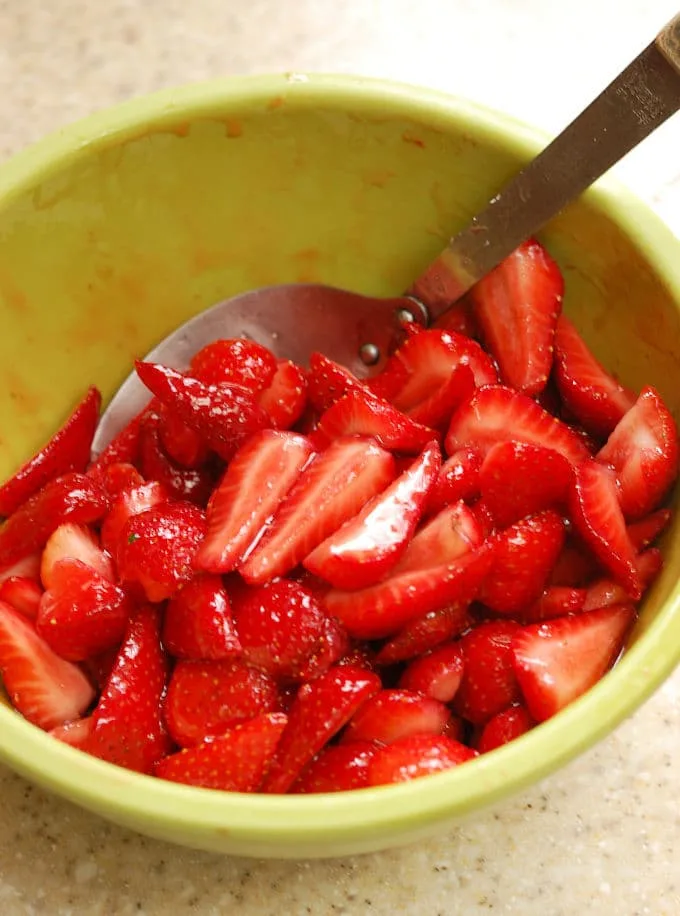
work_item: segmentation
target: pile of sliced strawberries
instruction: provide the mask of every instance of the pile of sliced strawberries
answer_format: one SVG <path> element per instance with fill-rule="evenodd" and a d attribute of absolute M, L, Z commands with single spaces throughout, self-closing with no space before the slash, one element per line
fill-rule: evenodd
<path fill-rule="evenodd" d="M 562 277 L 541 245 L 530 240 L 499 266 L 454 310 L 448 329 L 411 329 L 380 375 L 364 382 L 318 352 L 306 370 L 247 340 L 217 340 L 196 354 L 186 373 L 140 361 L 136 371 L 153 396 L 147 408 L 93 461 L 90 452 L 101 402 L 92 388 L 49 444 L 0 489 L 0 669 L 10 701 L 25 718 L 61 740 L 107 761 L 160 778 L 222 790 L 275 793 L 334 791 L 402 781 L 453 767 L 506 743 L 557 713 L 595 684 L 617 659 L 636 616 L 636 605 L 663 565 L 654 542 L 671 518 L 663 504 L 679 467 L 676 425 L 657 390 L 628 391 L 601 366 L 562 311 Z"/>

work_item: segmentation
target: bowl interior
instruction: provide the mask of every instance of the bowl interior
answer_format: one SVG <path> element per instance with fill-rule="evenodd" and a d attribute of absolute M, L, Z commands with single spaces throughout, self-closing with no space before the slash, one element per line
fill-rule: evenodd
<path fill-rule="evenodd" d="M 133 357 L 141 356 L 175 326 L 208 305 L 247 288 L 287 281 L 320 281 L 374 294 L 398 295 L 448 239 L 540 145 L 541 138 L 505 118 L 429 91 L 359 79 L 267 77 L 197 86 L 128 103 L 57 134 L 0 168 L 0 477 L 5 477 L 49 436 L 88 384 L 96 383 L 108 398 L 127 374 Z M 680 548 L 675 527 L 666 537 L 666 568 L 647 600 L 628 654 L 614 672 L 573 707 L 513 745 L 455 771 L 417 783 L 337 797 L 271 799 L 226 796 L 173 786 L 121 771 L 59 745 L 0 706 L 0 754 L 18 770 L 78 802 L 139 830 L 207 848 L 264 855 L 340 854 L 402 843 L 541 777 L 607 732 L 648 695 L 680 658 L 677 576 Z M 566 308 L 598 356 L 631 388 L 653 383 L 680 417 L 680 288 L 672 273 L 678 258 L 677 241 L 630 194 L 606 182 L 555 219 L 542 236 L 566 273 Z"/>

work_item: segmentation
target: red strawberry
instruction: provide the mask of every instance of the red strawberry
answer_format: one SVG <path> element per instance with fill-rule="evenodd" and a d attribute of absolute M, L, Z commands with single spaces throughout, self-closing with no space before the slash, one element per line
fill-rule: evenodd
<path fill-rule="evenodd" d="M 521 618 L 523 622 L 536 622 L 579 612 L 584 609 L 586 598 L 586 589 L 555 585 L 549 585 L 537 600 L 521 611 Z"/>
<path fill-rule="evenodd" d="M 143 421 L 154 409 L 156 405 L 152 402 L 144 407 L 139 413 L 128 422 L 90 464 L 87 473 L 99 480 L 106 468 L 113 464 L 120 463 L 136 464 L 139 456 L 139 450 L 140 432 Z"/>
<path fill-rule="evenodd" d="M 473 287 L 470 295 L 474 305 L 474 315 L 486 344 L 498 363 L 504 383 L 529 395 L 538 395 L 546 385 L 552 366 L 555 328 L 562 306 L 564 282 L 558 266 L 543 247 L 535 239 L 528 239 Z"/>
<path fill-rule="evenodd" d="M 433 441 L 422 453 L 388 488 L 368 502 L 358 515 L 348 521 L 313 550 L 304 561 L 305 567 L 337 588 L 360 589 L 374 584 L 385 577 L 404 553 L 418 523 L 429 492 L 434 483 L 441 464 L 441 455 L 437 444 Z"/>
<path fill-rule="evenodd" d="M 469 296 L 464 296 L 453 303 L 449 305 L 446 312 L 435 322 L 435 327 L 454 332 L 476 340 L 479 336 L 479 330 L 474 315 L 474 309 L 473 304 Z"/>
<path fill-rule="evenodd" d="M 77 559 L 95 571 L 106 580 L 113 582 L 115 575 L 111 557 L 102 550 L 94 533 L 87 526 L 70 523 L 62 524 L 52 533 L 45 546 L 42 557 L 40 574 L 43 586 L 47 589 L 53 585 L 53 572 L 55 564 L 65 559 Z"/>
<path fill-rule="evenodd" d="M 258 398 L 259 405 L 265 412 L 269 419 L 270 424 L 276 429 L 289 429 L 299 420 L 303 413 L 307 402 L 307 381 L 305 373 L 299 366 L 290 360 L 280 360 L 270 385 L 261 392 Z"/>
<path fill-rule="evenodd" d="M 635 563 L 635 552 L 627 532 L 623 515 L 620 505 L 617 484 L 613 471 L 593 460 L 589 460 L 577 467 L 569 498 L 569 514 L 575 529 L 583 541 L 591 550 L 597 559 L 615 580 L 619 582 L 636 601 L 641 596 L 641 587 Z"/>
<path fill-rule="evenodd" d="M 320 644 L 316 652 L 299 668 L 299 681 L 306 681 L 313 680 L 333 665 L 342 663 L 349 664 L 350 662 L 347 656 L 350 651 L 351 643 L 348 635 L 339 621 L 332 617 L 326 617 L 324 621 L 323 633 L 320 640 Z"/>
<path fill-rule="evenodd" d="M 311 403 L 318 412 L 322 413 L 343 396 L 346 392 L 357 389 L 362 389 L 366 386 L 347 369 L 320 353 L 315 352 L 310 355 L 310 366 L 308 378 L 308 396 Z"/>
<path fill-rule="evenodd" d="M 40 602 L 43 592 L 42 588 L 33 578 L 18 576 L 14 576 L 5 580 L 0 586 L 0 602 L 5 602 L 33 621 L 37 616 Z"/>
<path fill-rule="evenodd" d="M 208 500 L 215 482 L 211 469 L 205 465 L 199 468 L 182 467 L 174 462 L 164 450 L 160 438 L 159 428 L 160 420 L 157 414 L 147 416 L 142 425 L 140 435 L 140 465 L 145 477 L 150 481 L 162 486 L 169 495 L 178 500 L 186 500 L 202 507 Z"/>
<path fill-rule="evenodd" d="M 219 659 L 230 658 L 241 654 L 242 648 L 232 619 L 230 602 L 220 576 L 205 575 L 194 578 L 169 602 L 165 610 L 162 635 L 166 650 L 178 659 Z"/>
<path fill-rule="evenodd" d="M 461 500 L 470 501 L 479 497 L 480 487 L 479 473 L 482 463 L 482 455 L 473 448 L 466 448 L 457 451 L 442 465 L 436 482 L 429 494 L 426 505 L 425 514 L 434 515 L 445 507 Z"/>
<path fill-rule="evenodd" d="M 108 498 L 99 484 L 90 477 L 77 473 L 70 473 L 52 480 L 11 515 L 0 529 L 0 568 L 12 565 L 43 547 L 52 533 L 62 524 L 68 521 L 84 524 L 92 523 L 102 518 L 108 507 Z"/>
<path fill-rule="evenodd" d="M 218 339 L 206 345 L 193 356 L 190 366 L 191 375 L 208 385 L 235 384 L 246 388 L 255 393 L 262 391 L 270 385 L 276 371 L 277 365 L 276 359 L 266 347 L 252 340 L 238 338 L 236 339 Z"/>
<path fill-rule="evenodd" d="M 564 544 L 565 534 L 564 524 L 560 516 L 550 509 L 522 519 L 495 535 L 492 564 L 479 592 L 479 600 L 498 613 L 515 615 L 540 597 Z"/>
<path fill-rule="evenodd" d="M 118 462 L 109 465 L 102 470 L 98 478 L 112 503 L 123 493 L 142 485 L 144 483 L 144 479 L 135 466 L 129 463 L 123 462 Z"/>
<path fill-rule="evenodd" d="M 377 639 L 392 635 L 416 618 L 454 603 L 463 604 L 471 602 L 475 597 L 491 563 L 491 555 L 483 547 L 449 563 L 403 573 L 397 570 L 381 583 L 357 592 L 330 591 L 325 599 L 327 611 L 339 619 L 351 636 L 361 639 Z"/>
<path fill-rule="evenodd" d="M 417 531 L 398 564 L 395 573 L 402 573 L 425 569 L 454 561 L 470 551 L 480 547 L 484 538 L 481 528 L 473 511 L 461 501 L 443 509 Z"/>
<path fill-rule="evenodd" d="M 462 651 L 458 643 L 449 642 L 411 661 L 404 670 L 399 680 L 399 687 L 418 692 L 444 703 L 452 702 L 462 679 L 464 665 Z"/>
<path fill-rule="evenodd" d="M 601 578 L 591 583 L 584 593 L 582 608 L 587 611 L 602 607 L 630 603 L 631 597 L 619 583 L 607 578 Z M 649 548 L 636 557 L 636 567 L 641 584 L 644 590 L 653 582 L 663 566 L 663 558 L 661 552 L 655 548 Z"/>
<path fill-rule="evenodd" d="M 0 569 L 0 585 L 10 579 L 15 577 L 30 578 L 37 582 L 39 581 L 40 575 L 41 553 L 36 552 L 23 558 L 8 566 Z"/>
<path fill-rule="evenodd" d="M 475 388 L 474 375 L 469 365 L 461 363 L 455 367 L 446 381 L 438 388 L 416 405 L 407 409 L 406 414 L 412 420 L 433 429 L 445 431 L 455 410 L 470 397 Z"/>
<path fill-rule="evenodd" d="M 334 792 L 368 787 L 368 768 L 370 761 L 377 751 L 377 745 L 369 741 L 359 741 L 348 744 L 327 746 L 304 770 L 292 788 L 292 792 L 300 794 Z"/>
<path fill-rule="evenodd" d="M 124 591 L 97 573 L 94 569 L 77 559 L 63 559 L 56 562 L 51 572 L 49 588 L 42 597 L 36 623 L 36 630 L 58 655 L 71 661 L 81 661 L 118 645 L 123 637 L 131 609 L 131 603 Z"/>
<path fill-rule="evenodd" d="M 322 414 L 318 423 L 318 429 L 330 442 L 343 437 L 360 436 L 371 436 L 381 447 L 410 454 L 417 453 L 431 441 L 435 434 L 431 429 L 411 420 L 388 402 L 378 397 L 367 389 L 355 389 L 344 395 Z"/>
<path fill-rule="evenodd" d="M 597 456 L 598 461 L 611 464 L 615 469 L 619 478 L 621 506 L 626 519 L 638 519 L 657 508 L 675 479 L 678 471 L 678 432 L 674 421 L 668 409 L 654 387 L 645 387 L 632 408 L 624 415 Z"/>
<path fill-rule="evenodd" d="M 36 632 L 33 623 L 5 602 L 0 601 L 0 670 L 5 690 L 14 707 L 30 722 L 45 730 L 50 730 L 80 716 L 94 699 L 94 690 L 85 676 L 77 666 L 59 657 Z"/>
<path fill-rule="evenodd" d="M 610 434 L 626 412 L 631 408 L 635 400 L 635 395 L 609 374 L 591 352 L 570 320 L 563 315 L 558 319 L 555 336 L 555 377 L 561 398 L 568 411 L 591 433 L 597 437 L 605 437 Z"/>
<path fill-rule="evenodd" d="M 90 458 L 90 450 L 98 418 L 101 401 L 101 395 L 95 387 L 90 389 L 65 423 L 42 449 L 0 487 L 0 516 L 9 516 L 50 481 L 71 471 L 84 472 Z"/>
<path fill-rule="evenodd" d="M 163 779 L 198 787 L 236 792 L 256 792 L 261 784 L 287 721 L 286 715 L 280 712 L 261 714 L 229 730 L 194 747 L 186 748 L 159 761 L 154 768 L 154 775 Z"/>
<path fill-rule="evenodd" d="M 442 735 L 414 735 L 400 740 L 379 749 L 369 762 L 368 785 L 375 786 L 403 782 L 445 771 L 477 757 L 477 752 L 460 743 Z"/>
<path fill-rule="evenodd" d="M 140 380 L 172 411 L 184 422 L 193 428 L 201 435 L 208 446 L 225 460 L 229 461 L 237 449 L 249 435 L 265 427 L 267 423 L 266 413 L 257 403 L 255 395 L 249 389 L 236 384 L 210 385 L 161 365 L 138 361 L 134 364 Z"/>
<path fill-rule="evenodd" d="M 160 611 L 156 608 L 145 606 L 136 610 L 131 617 L 122 643 L 108 679 L 93 713 L 93 729 L 84 749 L 95 756 L 135 771 L 150 773 L 155 763 L 169 752 L 171 744 L 161 717 L 161 701 L 166 689 L 168 662 L 160 641 Z"/>
<path fill-rule="evenodd" d="M 635 550 L 640 551 L 644 549 L 654 542 L 666 528 L 672 517 L 672 512 L 668 509 L 660 509 L 627 526 L 627 530 L 629 538 Z"/>
<path fill-rule="evenodd" d="M 283 678 L 298 679 L 311 658 L 320 651 L 326 630 L 326 615 L 314 596 L 297 583 L 286 579 L 280 579 L 266 585 L 243 590 L 234 599 L 234 610 L 236 624 L 246 661 L 264 670 L 277 679 Z"/>
<path fill-rule="evenodd" d="M 513 637 L 512 648 L 516 673 L 529 711 L 534 719 L 541 722 L 553 716 L 588 690 L 602 677 L 618 656 L 623 646 L 624 638 L 636 615 L 632 605 L 617 605 L 522 628 Z"/>
<path fill-rule="evenodd" d="M 383 644 L 375 660 L 382 665 L 387 665 L 415 658 L 438 647 L 469 629 L 472 623 L 472 619 L 468 611 L 468 602 L 455 603 L 414 618 L 394 636 Z"/>
<path fill-rule="evenodd" d="M 118 656 L 119 645 L 96 656 L 92 656 L 81 663 L 81 666 L 95 686 L 101 691 L 105 687 Z"/>
<path fill-rule="evenodd" d="M 193 561 L 206 529 L 204 514 L 197 508 L 189 503 L 159 504 L 130 518 L 122 531 L 117 557 L 120 579 L 123 584 L 132 584 L 142 591 L 149 602 L 159 602 L 172 597 L 193 575 Z"/>
<path fill-rule="evenodd" d="M 113 558 L 117 560 L 123 530 L 130 518 L 161 504 L 168 502 L 168 493 L 162 485 L 155 480 L 124 492 L 113 502 L 101 528 L 101 540 L 104 547 Z"/>
<path fill-rule="evenodd" d="M 94 722 L 92 716 L 73 720 L 49 730 L 49 734 L 53 737 L 71 746 L 85 751 L 94 726 Z"/>
<path fill-rule="evenodd" d="M 477 748 L 480 753 L 487 753 L 519 737 L 527 732 L 533 727 L 534 723 L 527 709 L 521 705 L 514 705 L 498 713 L 485 724 L 477 743 Z"/>
<path fill-rule="evenodd" d="M 182 468 L 191 469 L 201 468 L 209 458 L 210 452 L 201 435 L 193 428 L 185 423 L 172 411 L 165 407 L 160 411 L 158 430 L 162 449 L 173 462 Z"/>
<path fill-rule="evenodd" d="M 365 502 L 390 483 L 394 475 L 394 458 L 369 439 L 341 439 L 317 456 L 305 469 L 280 506 L 272 522 L 241 568 L 242 577 L 251 584 L 260 584 L 288 572 L 296 566 L 321 542 L 361 509 Z"/>
<path fill-rule="evenodd" d="M 240 660 L 204 660 L 200 661 L 178 661 L 172 674 L 165 702 L 165 719 L 169 731 L 176 743 L 183 747 L 195 746 L 208 738 L 222 734 L 228 729 L 261 714 L 277 710 L 278 690 L 275 681 L 266 673 Z"/>
<path fill-rule="evenodd" d="M 553 450 L 523 442 L 508 441 L 498 443 L 489 450 L 481 466 L 479 480 L 481 496 L 499 526 L 505 527 L 531 514 L 560 505 L 564 503 L 572 475 L 572 466 L 563 455 Z"/>
<path fill-rule="evenodd" d="M 454 414 L 446 438 L 446 451 L 451 454 L 464 447 L 474 447 L 485 455 L 495 443 L 513 440 L 541 446 L 558 451 L 575 466 L 589 456 L 588 450 L 576 433 L 542 408 L 529 397 L 504 386 L 488 386 L 477 390 Z"/>
<path fill-rule="evenodd" d="M 405 737 L 417 734 L 440 734 L 449 717 L 449 710 L 442 702 L 407 689 L 383 689 L 367 700 L 349 722 L 341 739 L 343 744 L 359 741 L 374 741 L 381 744 L 388 744 Z"/>
<path fill-rule="evenodd" d="M 330 669 L 315 680 L 301 686 L 289 710 L 289 719 L 274 756 L 270 770 L 263 783 L 262 790 L 268 793 L 285 793 L 291 788 L 303 769 L 326 744 L 352 717 L 363 703 L 380 689 L 381 683 L 378 676 L 363 669 L 356 669 L 349 666 L 337 666 Z"/>
<path fill-rule="evenodd" d="M 239 450 L 230 463 L 224 476 L 212 495 L 207 508 L 208 531 L 195 560 L 196 568 L 207 571 L 226 573 L 236 568 L 293 485 L 313 454 L 309 439 L 293 433 L 265 430 L 252 436 Z"/>
<path fill-rule="evenodd" d="M 601 569 L 588 549 L 572 536 L 568 536 L 565 545 L 556 562 L 550 577 L 550 585 L 555 586 L 580 587 L 586 585 L 595 577 L 601 574 Z"/>
<path fill-rule="evenodd" d="M 508 619 L 482 623 L 462 637 L 460 644 L 464 659 L 464 673 L 453 703 L 454 710 L 464 718 L 475 724 L 481 724 L 520 699 L 520 690 L 515 672 L 512 649 L 513 639 L 522 627 Z"/>

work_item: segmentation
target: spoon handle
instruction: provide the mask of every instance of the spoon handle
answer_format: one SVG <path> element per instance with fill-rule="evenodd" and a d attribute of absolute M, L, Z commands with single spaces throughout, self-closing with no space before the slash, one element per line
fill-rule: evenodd
<path fill-rule="evenodd" d="M 512 179 L 447 247 L 414 284 L 409 293 L 426 306 L 431 324 L 457 299 L 523 242 L 680 108 L 680 13 L 664 28 L 653 42 L 558 136 L 525 168 Z"/>

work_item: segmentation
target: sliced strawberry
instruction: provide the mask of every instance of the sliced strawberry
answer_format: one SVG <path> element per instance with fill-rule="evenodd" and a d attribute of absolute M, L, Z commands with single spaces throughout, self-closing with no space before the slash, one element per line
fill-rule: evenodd
<path fill-rule="evenodd" d="M 182 467 L 174 462 L 164 450 L 161 442 L 159 429 L 160 419 L 156 413 L 147 417 L 142 424 L 139 444 L 141 469 L 147 479 L 161 485 L 168 494 L 177 500 L 186 500 L 202 507 L 206 505 L 215 482 L 211 469 L 204 465 L 198 468 Z"/>
<path fill-rule="evenodd" d="M 176 743 L 183 747 L 195 746 L 208 738 L 222 734 L 228 729 L 261 714 L 277 709 L 278 691 L 276 683 L 267 673 L 239 660 L 204 660 L 200 661 L 179 661 L 174 668 L 170 681 L 165 702 L 165 719 L 169 731 Z"/>
<path fill-rule="evenodd" d="M 145 605 L 133 612 L 113 667 L 93 714 L 93 729 L 84 749 L 95 756 L 128 769 L 150 774 L 155 763 L 169 752 L 171 744 L 161 717 L 161 700 L 166 690 L 168 661 L 160 641 L 160 610 Z"/>
<path fill-rule="evenodd" d="M 31 620 L 36 620 L 43 590 L 39 583 L 30 577 L 14 576 L 5 580 L 0 586 L 0 601 L 7 603 Z"/>
<path fill-rule="evenodd" d="M 518 704 L 510 707 L 498 713 L 485 724 L 477 743 L 477 750 L 483 754 L 502 746 L 528 732 L 535 725 L 528 711 L 523 705 Z"/>
<path fill-rule="evenodd" d="M 270 520 L 312 456 L 312 446 L 307 438 L 293 433 L 270 430 L 263 430 L 250 438 L 239 450 L 230 463 L 224 476 L 210 498 L 207 511 L 208 532 L 195 560 L 196 569 L 224 573 L 235 569 L 260 534 L 266 522 Z"/>
<path fill-rule="evenodd" d="M 236 384 L 210 385 L 161 365 L 138 361 L 134 364 L 140 380 L 172 411 L 184 422 L 193 428 L 201 435 L 208 446 L 226 461 L 230 460 L 235 452 L 248 436 L 267 426 L 267 418 L 263 409 L 257 404 L 256 397 L 251 390 Z"/>
<path fill-rule="evenodd" d="M 111 464 L 104 468 L 98 478 L 109 498 L 111 502 L 115 501 L 121 494 L 142 485 L 145 482 L 143 477 L 134 465 L 124 462 L 117 462 Z"/>
<path fill-rule="evenodd" d="M 51 572 L 49 587 L 42 597 L 36 622 L 36 630 L 57 654 L 70 661 L 81 661 L 118 645 L 123 637 L 131 610 L 130 600 L 124 591 L 97 573 L 94 569 L 77 559 L 63 559 L 56 562 Z"/>
<path fill-rule="evenodd" d="M 349 636 L 344 628 L 338 620 L 332 617 L 326 617 L 324 621 L 323 633 L 317 651 L 299 668 L 299 681 L 304 682 L 314 679 L 334 665 L 342 663 L 350 663 L 347 657 L 352 645 Z"/>
<path fill-rule="evenodd" d="M 90 567 L 106 580 L 113 582 L 115 577 L 112 558 L 100 548 L 97 537 L 89 527 L 68 522 L 56 529 L 50 536 L 46 544 L 42 555 L 40 575 L 43 586 L 47 589 L 52 586 L 54 565 L 64 559 L 76 559 Z"/>
<path fill-rule="evenodd" d="M 49 730 L 79 717 L 88 707 L 94 698 L 94 690 L 82 671 L 75 665 L 59 657 L 37 633 L 32 622 L 5 602 L 0 601 L 0 672 L 6 692 L 13 706 L 30 722 L 45 730 Z"/>
<path fill-rule="evenodd" d="M 551 573 L 550 586 L 579 587 L 587 585 L 592 579 L 601 574 L 601 568 L 595 560 L 590 551 L 575 538 L 569 535 Z"/>
<path fill-rule="evenodd" d="M 143 421 L 156 408 L 155 403 L 146 406 L 128 422 L 92 462 L 87 471 L 88 475 L 100 479 L 106 468 L 113 464 L 120 463 L 129 463 L 135 465 L 139 457 L 140 432 Z"/>
<path fill-rule="evenodd" d="M 551 509 L 522 519 L 494 536 L 493 560 L 488 574 L 479 591 L 479 600 L 497 613 L 513 615 L 521 611 L 540 597 L 564 544 L 565 536 L 564 524 L 560 516 Z"/>
<path fill-rule="evenodd" d="M 368 768 L 370 761 L 377 751 L 377 745 L 369 741 L 359 741 L 348 744 L 327 746 L 304 770 L 292 788 L 291 792 L 300 794 L 338 792 L 368 787 Z"/>
<path fill-rule="evenodd" d="M 278 509 L 271 524 L 240 570 L 244 579 L 251 584 L 260 584 L 288 572 L 296 566 L 319 544 L 346 521 L 357 513 L 366 502 L 390 483 L 394 475 L 394 458 L 369 439 L 341 439 L 317 456 L 304 470 Z"/>
<path fill-rule="evenodd" d="M 477 757 L 477 752 L 466 746 L 443 735 L 414 735 L 400 740 L 379 749 L 369 762 L 368 785 L 375 786 L 403 782 L 445 771 Z"/>
<path fill-rule="evenodd" d="M 463 602 L 450 605 L 414 618 L 394 636 L 384 643 L 377 655 L 376 660 L 380 665 L 388 665 L 416 658 L 438 647 L 469 629 L 473 621 L 468 609 L 468 602 Z"/>
<path fill-rule="evenodd" d="M 449 306 L 446 311 L 435 323 L 435 327 L 454 332 L 476 340 L 479 336 L 479 329 L 474 314 L 474 306 L 469 296 L 464 296 Z"/>
<path fill-rule="evenodd" d="M 156 481 L 151 481 L 124 492 L 113 502 L 101 528 L 101 538 L 102 544 L 106 551 L 117 561 L 118 553 L 121 543 L 122 533 L 129 519 L 155 506 L 168 502 L 168 493 L 164 486 Z"/>
<path fill-rule="evenodd" d="M 428 494 L 436 479 L 441 463 L 441 454 L 436 443 L 432 442 L 410 466 L 388 488 L 368 502 L 358 515 L 348 521 L 313 550 L 304 561 L 304 566 L 313 573 L 331 583 L 334 587 L 351 590 L 365 588 L 383 579 L 400 559 L 410 542 L 423 510 Z"/>
<path fill-rule="evenodd" d="M 262 790 L 268 793 L 285 793 L 291 788 L 303 769 L 338 731 L 348 722 L 364 702 L 380 690 L 381 684 L 378 676 L 363 669 L 356 669 L 349 666 L 337 666 L 330 669 L 315 680 L 301 686 L 289 710 L 289 719 L 274 756 L 270 770 L 263 783 Z"/>
<path fill-rule="evenodd" d="M 589 546 L 596 558 L 615 580 L 619 582 L 636 601 L 641 596 L 641 587 L 635 563 L 635 552 L 627 532 L 619 500 L 617 481 L 612 470 L 593 460 L 588 460 L 577 467 L 569 498 L 569 515 L 576 530 L 585 544 Z"/>
<path fill-rule="evenodd" d="M 362 389 L 366 386 L 352 374 L 349 370 L 320 353 L 314 352 L 310 357 L 308 380 L 308 396 L 311 403 L 318 412 L 322 413 L 343 396 L 346 392 L 357 389 Z"/>
<path fill-rule="evenodd" d="M 330 591 L 325 600 L 327 610 L 339 619 L 351 636 L 361 639 L 378 639 L 395 634 L 411 621 L 429 612 L 454 604 L 466 604 L 474 599 L 491 565 L 491 554 L 483 546 L 452 562 L 408 572 L 396 571 L 381 583 L 357 592 Z"/>
<path fill-rule="evenodd" d="M 245 660 L 251 664 L 264 670 L 275 678 L 299 679 L 309 660 L 319 652 L 326 632 L 326 615 L 313 595 L 297 583 L 286 579 L 280 579 L 266 585 L 243 590 L 234 599 L 234 614 Z"/>
<path fill-rule="evenodd" d="M 451 455 L 461 448 L 474 447 L 485 455 L 495 443 L 513 440 L 541 446 L 559 452 L 575 466 L 589 456 L 588 450 L 578 435 L 566 425 L 544 410 L 530 397 L 503 386 L 487 386 L 476 391 L 471 398 L 458 409 L 452 418 L 446 438 L 446 450 Z"/>
<path fill-rule="evenodd" d="M 481 466 L 479 480 L 481 496 L 499 526 L 506 527 L 527 516 L 542 510 L 561 506 L 565 501 L 572 474 L 572 466 L 563 455 L 554 450 L 523 442 L 509 441 L 497 443 L 489 450 Z"/>
<path fill-rule="evenodd" d="M 30 578 L 37 582 L 40 578 L 41 553 L 37 552 L 24 557 L 9 566 L 0 569 L 0 584 L 14 577 Z"/>
<path fill-rule="evenodd" d="M 188 503 L 167 503 L 158 505 L 130 518 L 122 531 L 117 559 L 120 579 L 123 584 L 131 584 L 141 590 L 149 602 L 159 602 L 172 597 L 178 592 L 179 588 L 192 579 L 194 558 L 205 534 L 206 527 L 204 515 L 198 508 Z"/>
<path fill-rule="evenodd" d="M 445 432 L 452 416 L 456 409 L 471 396 L 475 388 L 474 375 L 469 365 L 462 363 L 455 367 L 448 379 L 428 396 L 416 405 L 405 410 L 410 419 L 427 427 Z"/>
<path fill-rule="evenodd" d="M 458 451 L 449 457 L 441 467 L 438 478 L 429 495 L 426 505 L 425 514 L 434 515 L 445 507 L 461 500 L 470 501 L 475 499 L 479 496 L 480 488 L 479 472 L 482 464 L 482 456 L 476 449 L 466 448 Z"/>
<path fill-rule="evenodd" d="M 497 361 L 504 383 L 529 395 L 538 395 L 545 387 L 552 368 L 555 328 L 562 306 L 564 282 L 558 265 L 535 239 L 528 239 L 473 287 L 470 295 L 474 305 L 474 315 L 488 348 Z"/>
<path fill-rule="evenodd" d="M 417 531 L 398 564 L 395 573 L 402 573 L 425 569 L 454 561 L 470 551 L 479 547 L 484 539 L 482 531 L 474 512 L 461 501 L 455 504 L 447 507 L 442 510 Z"/>
<path fill-rule="evenodd" d="M 103 690 L 110 676 L 118 656 L 119 645 L 96 656 L 92 656 L 81 663 L 82 668 L 99 691 Z"/>
<path fill-rule="evenodd" d="M 384 448 L 411 454 L 419 452 L 434 438 L 434 431 L 410 419 L 388 402 L 378 397 L 367 389 L 355 389 L 345 394 L 319 417 L 318 430 L 331 441 L 344 437 L 359 436 L 371 436 Z"/>
<path fill-rule="evenodd" d="M 620 485 L 620 497 L 622 510 L 627 519 L 638 519 L 657 508 L 677 476 L 678 468 L 678 434 L 676 425 L 667 407 L 656 390 L 649 386 L 644 388 L 632 408 L 622 418 L 597 456 L 598 461 L 612 465 L 616 470 Z"/>
<path fill-rule="evenodd" d="M 277 368 L 269 386 L 260 393 L 258 399 L 259 405 L 265 412 L 271 425 L 276 429 L 289 429 L 297 423 L 304 411 L 307 401 L 307 379 L 304 370 L 291 360 L 282 360 L 277 363 Z"/>
<path fill-rule="evenodd" d="M 168 652 L 177 658 L 188 659 L 224 659 L 241 655 L 242 649 L 232 617 L 229 599 L 220 576 L 205 575 L 194 578 L 169 602 L 165 610 L 162 635 L 164 644 Z"/>
<path fill-rule="evenodd" d="M 642 551 L 656 540 L 665 529 L 672 518 L 672 511 L 668 509 L 660 509 L 627 526 L 628 536 L 636 551 Z"/>
<path fill-rule="evenodd" d="M 44 546 L 52 532 L 67 521 L 83 524 L 93 523 L 103 517 L 108 507 L 108 498 L 102 488 L 94 479 L 80 473 L 70 473 L 51 480 L 44 488 L 34 495 L 10 516 L 0 529 L 0 568 L 10 566 L 34 553 Z"/>
<path fill-rule="evenodd" d="M 586 611 L 617 604 L 625 604 L 630 602 L 631 597 L 619 583 L 607 578 L 601 578 L 591 583 L 584 593 L 583 607 Z M 646 590 L 659 573 L 663 565 L 663 558 L 661 552 L 655 548 L 649 548 L 636 557 L 636 566 L 642 589 Z"/>
<path fill-rule="evenodd" d="M 201 468 L 209 458 L 210 452 L 201 435 L 193 428 L 182 421 L 174 412 L 165 407 L 160 412 L 158 427 L 161 445 L 163 450 L 171 460 L 182 468 L 195 469 Z"/>
<path fill-rule="evenodd" d="M 513 639 L 521 629 L 519 625 L 509 620 L 483 622 L 461 638 L 460 645 L 464 659 L 464 673 L 453 703 L 454 710 L 464 718 L 475 724 L 481 724 L 520 699 L 520 690 L 515 672 L 512 649 Z"/>
<path fill-rule="evenodd" d="M 91 715 L 84 718 L 76 719 L 54 728 L 49 731 L 50 735 L 60 741 L 73 747 L 83 750 L 87 750 L 87 744 L 90 739 L 94 725 L 94 721 Z"/>
<path fill-rule="evenodd" d="M 566 586 L 549 585 L 537 600 L 522 610 L 520 615 L 523 622 L 528 623 L 537 622 L 579 612 L 584 609 L 587 594 L 586 589 Z"/>
<path fill-rule="evenodd" d="M 191 374 L 196 378 L 209 385 L 234 384 L 241 386 L 255 393 L 262 391 L 270 385 L 276 371 L 277 365 L 275 357 L 266 347 L 252 340 L 238 338 L 234 339 L 218 339 L 206 345 L 193 356 L 190 366 Z"/>
<path fill-rule="evenodd" d="M 529 711 L 534 719 L 541 722 L 553 716 L 588 690 L 603 676 L 619 655 L 626 635 L 635 617 L 634 607 L 628 604 L 609 607 L 522 628 L 514 635 L 512 647 L 516 674 Z"/>
<path fill-rule="evenodd" d="M 83 472 L 89 462 L 91 445 L 98 419 L 102 396 L 95 387 L 89 389 L 86 395 L 67 420 L 44 447 L 0 487 L 0 516 L 9 516 L 50 481 L 69 472 Z"/>
<path fill-rule="evenodd" d="M 160 778 L 193 786 L 232 792 L 256 792 L 261 784 L 288 719 L 285 714 L 277 712 L 262 714 L 194 747 L 186 748 L 159 761 L 154 768 L 154 775 Z"/>
<path fill-rule="evenodd" d="M 444 703 L 452 702 L 462 679 L 464 663 L 462 651 L 458 643 L 450 642 L 436 648 L 414 660 L 405 668 L 399 680 L 399 687 L 418 692 Z"/>
<path fill-rule="evenodd" d="M 562 401 L 571 414 L 591 433 L 597 437 L 607 437 L 635 402 L 635 395 L 608 373 L 592 353 L 571 321 L 562 314 L 557 323 L 555 338 L 555 377 Z"/>
<path fill-rule="evenodd" d="M 388 744 L 405 737 L 418 734 L 441 734 L 449 716 L 449 711 L 445 704 L 425 695 L 406 689 L 383 689 L 367 700 L 348 723 L 341 740 L 343 744 L 359 741 L 374 741 L 380 744 Z"/>

